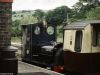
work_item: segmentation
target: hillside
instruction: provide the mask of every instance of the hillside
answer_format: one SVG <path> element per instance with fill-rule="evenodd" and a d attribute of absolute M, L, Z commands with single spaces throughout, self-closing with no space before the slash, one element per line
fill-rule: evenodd
<path fill-rule="evenodd" d="M 25 24 L 38 22 L 37 21 L 37 19 L 33 16 L 34 12 L 34 11 L 31 10 L 27 11 L 25 10 L 21 10 L 23 11 L 13 11 L 12 14 L 12 21 L 19 20 L 21 24 Z"/>

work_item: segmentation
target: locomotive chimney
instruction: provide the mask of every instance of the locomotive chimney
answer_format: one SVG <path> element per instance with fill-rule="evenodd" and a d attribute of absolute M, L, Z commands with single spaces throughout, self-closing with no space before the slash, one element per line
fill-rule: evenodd
<path fill-rule="evenodd" d="M 17 70 L 18 64 L 18 63 L 17 59 L 15 55 L 15 50 L 16 52 L 17 48 L 11 46 L 11 33 L 10 29 L 11 31 L 12 17 L 12 4 L 13 0 L 0 0 L 0 75 L 17 75 L 17 72 L 18 68 Z"/>

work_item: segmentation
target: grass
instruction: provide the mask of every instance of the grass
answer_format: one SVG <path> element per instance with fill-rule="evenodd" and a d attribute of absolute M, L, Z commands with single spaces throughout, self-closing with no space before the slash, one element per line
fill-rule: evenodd
<path fill-rule="evenodd" d="M 17 43 L 21 43 L 21 37 L 11 37 L 11 42 Z"/>
<path fill-rule="evenodd" d="M 63 42 L 63 38 L 57 38 L 57 42 Z"/>

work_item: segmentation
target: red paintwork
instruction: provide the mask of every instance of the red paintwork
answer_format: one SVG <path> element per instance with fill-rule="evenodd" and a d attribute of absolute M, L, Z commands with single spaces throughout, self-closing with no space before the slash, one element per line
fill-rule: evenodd
<path fill-rule="evenodd" d="M 100 53 L 75 53 L 77 52 L 64 51 L 64 65 L 66 70 L 71 72 L 75 72 L 85 74 L 89 74 L 96 73 L 100 72 Z"/>
<path fill-rule="evenodd" d="M 62 66 L 54 66 L 53 71 L 61 73 L 64 71 L 64 67 Z"/>
<path fill-rule="evenodd" d="M 13 2 L 13 0 L 0 0 L 0 2 L 8 2 L 6 3 L 10 2 Z"/>

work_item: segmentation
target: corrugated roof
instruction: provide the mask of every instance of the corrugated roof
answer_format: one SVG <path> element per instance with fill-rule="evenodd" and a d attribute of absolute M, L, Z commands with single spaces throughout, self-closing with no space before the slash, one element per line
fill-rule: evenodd
<path fill-rule="evenodd" d="M 72 23 L 64 27 L 66 28 L 63 29 L 76 29 L 74 30 L 79 29 L 85 29 L 83 28 L 90 24 L 93 24 L 100 23 L 100 20 L 92 20 L 90 21 L 84 21 Z"/>

